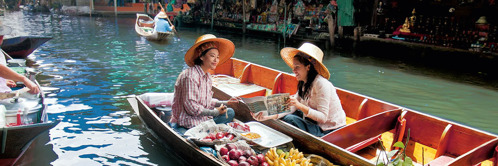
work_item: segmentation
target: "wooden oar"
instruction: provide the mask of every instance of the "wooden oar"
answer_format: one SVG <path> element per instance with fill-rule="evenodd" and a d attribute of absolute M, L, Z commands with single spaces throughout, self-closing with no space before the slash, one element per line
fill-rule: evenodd
<path fill-rule="evenodd" d="M 166 12 L 162 6 L 163 5 L 159 2 L 158 1 L 160 8 L 161 6 L 161 12 L 165 12 L 163 13 L 168 17 L 166 17 L 168 21 L 170 24 L 171 25 L 173 26 L 172 22 L 170 21 L 169 17 L 166 13 Z M 173 27 L 173 31 L 178 38 L 180 38 L 180 37 L 177 31 L 176 32 L 176 27 Z"/>

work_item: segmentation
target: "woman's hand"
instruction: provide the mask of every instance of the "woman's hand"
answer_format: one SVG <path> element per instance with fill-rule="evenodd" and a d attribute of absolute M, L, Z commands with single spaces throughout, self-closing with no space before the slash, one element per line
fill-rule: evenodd
<path fill-rule="evenodd" d="M 309 110 L 308 106 L 307 106 L 303 104 L 298 101 L 297 97 L 293 96 L 290 96 L 290 97 L 287 101 L 289 107 L 295 106 L 294 107 L 295 109 L 300 110 L 305 114 L 303 115 L 307 115 Z"/>
<path fill-rule="evenodd" d="M 17 85 L 15 81 L 11 80 L 6 80 L 7 86 L 11 88 L 18 86 Z"/>
<path fill-rule="evenodd" d="M 272 119 L 278 119 L 278 114 L 274 115 L 272 115 L 268 116 L 263 113 L 264 112 L 259 112 L 255 114 L 252 112 L 250 112 L 251 115 L 255 120 L 260 121 L 264 121 Z"/>
<path fill-rule="evenodd" d="M 233 97 L 229 99 L 227 103 L 227 105 L 233 108 L 234 106 L 234 105 L 238 104 L 240 100 L 243 100 L 239 97 Z"/>
<path fill-rule="evenodd" d="M 36 84 L 27 78 L 25 77 L 23 80 L 24 85 L 31 90 L 27 91 L 32 94 L 37 94 L 41 91 L 40 90 Z"/>
<path fill-rule="evenodd" d="M 225 105 L 221 104 L 221 106 L 216 108 L 218 111 L 220 115 L 226 113 L 227 111 L 227 107 Z"/>

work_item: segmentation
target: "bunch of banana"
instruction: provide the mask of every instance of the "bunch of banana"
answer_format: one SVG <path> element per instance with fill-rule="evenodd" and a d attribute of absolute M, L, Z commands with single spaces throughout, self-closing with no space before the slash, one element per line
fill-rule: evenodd
<path fill-rule="evenodd" d="M 270 166 L 310 166 L 314 165 L 310 162 L 310 159 L 305 158 L 302 152 L 299 152 L 297 149 L 291 148 L 289 152 L 284 152 L 280 149 L 277 150 L 274 146 L 272 149 L 271 147 L 267 153 L 266 152 L 265 158 L 267 162 Z"/>

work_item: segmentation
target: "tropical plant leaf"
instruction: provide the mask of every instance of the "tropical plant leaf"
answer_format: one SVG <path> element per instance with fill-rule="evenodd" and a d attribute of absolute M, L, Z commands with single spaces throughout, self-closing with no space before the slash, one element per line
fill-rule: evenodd
<path fill-rule="evenodd" d="M 411 158 L 409 157 L 405 157 L 405 161 L 403 162 L 403 166 L 413 166 L 413 162 Z"/>
<path fill-rule="evenodd" d="M 405 145 L 401 142 L 397 142 L 392 146 L 400 148 L 405 148 Z"/>

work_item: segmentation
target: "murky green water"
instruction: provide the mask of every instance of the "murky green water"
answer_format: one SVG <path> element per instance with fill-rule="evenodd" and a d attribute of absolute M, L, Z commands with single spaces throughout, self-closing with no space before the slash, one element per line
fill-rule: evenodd
<path fill-rule="evenodd" d="M 53 36 L 53 39 L 41 46 L 29 59 L 43 72 L 38 78 L 42 86 L 61 88 L 48 96 L 50 119 L 63 119 L 60 124 L 35 141 L 22 160 L 25 164 L 38 165 L 180 165 L 186 164 L 170 149 L 154 138 L 132 111 L 123 96 L 150 92 L 161 92 L 172 91 L 177 76 L 185 67 L 183 56 L 198 36 L 210 32 L 209 29 L 193 28 L 180 28 L 181 40 L 170 39 L 168 43 L 154 43 L 139 37 L 134 30 L 134 17 L 88 17 L 66 16 L 51 14 L 34 14 L 19 12 L 7 12 L 0 17 L 1 25 L 12 28 L 12 34 L 8 37 L 26 35 Z M 458 83 L 448 80 L 438 74 L 424 75 L 425 71 L 414 68 L 399 67 L 399 64 L 385 63 L 368 57 L 356 58 L 352 56 L 335 52 L 329 52 L 324 61 L 331 72 L 331 81 L 336 86 L 443 118 L 494 133 L 498 133 L 498 91 L 468 84 Z M 291 69 L 280 59 L 278 42 L 268 39 L 244 37 L 239 35 L 217 32 L 211 32 L 220 37 L 228 38 L 235 43 L 236 49 L 234 57 L 291 73 Z"/>

